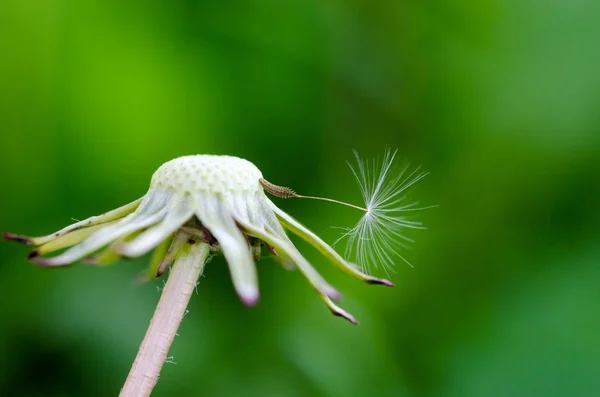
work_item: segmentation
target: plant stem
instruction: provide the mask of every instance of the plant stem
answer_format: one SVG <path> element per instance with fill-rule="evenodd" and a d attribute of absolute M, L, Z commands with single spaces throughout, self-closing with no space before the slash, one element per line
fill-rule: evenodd
<path fill-rule="evenodd" d="M 197 279 L 201 275 L 209 250 L 208 244 L 197 241 L 192 244 L 186 244 L 176 259 L 171 271 L 148 329 L 126 381 L 120 393 L 120 397 L 149 397 L 158 379 L 159 375 L 179 326 L 185 313 L 190 298 L 196 286 Z"/>

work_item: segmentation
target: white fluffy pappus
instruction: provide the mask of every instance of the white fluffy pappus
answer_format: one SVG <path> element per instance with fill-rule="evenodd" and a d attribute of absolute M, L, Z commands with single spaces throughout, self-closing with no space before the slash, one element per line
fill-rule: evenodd
<path fill-rule="evenodd" d="M 335 241 L 334 246 L 346 239 L 345 257 L 362 267 L 368 274 L 374 269 L 381 267 L 388 273 L 399 259 L 411 266 L 410 262 L 401 255 L 401 250 L 409 248 L 414 241 L 403 233 L 408 229 L 426 229 L 421 222 L 409 219 L 411 212 L 432 208 L 437 206 L 419 207 L 419 201 L 410 201 L 408 191 L 413 185 L 426 176 L 429 172 L 422 172 L 420 166 L 410 171 L 410 163 L 398 167 L 395 162 L 398 151 L 387 148 L 382 159 L 376 158 L 370 161 L 361 159 L 355 150 L 356 165 L 348 163 L 359 185 L 365 205 L 365 213 L 354 227 L 344 229 L 344 233 L 339 239 Z"/>

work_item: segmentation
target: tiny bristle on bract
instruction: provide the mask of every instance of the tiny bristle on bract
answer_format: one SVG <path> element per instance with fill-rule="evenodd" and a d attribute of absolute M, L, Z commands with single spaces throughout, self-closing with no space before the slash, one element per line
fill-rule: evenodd
<path fill-rule="evenodd" d="M 410 168 L 410 164 L 396 165 L 397 150 L 387 148 L 382 158 L 375 158 L 370 161 L 360 158 L 358 153 L 354 151 L 356 164 L 348 163 L 358 183 L 367 210 L 359 221 L 353 227 L 345 229 L 344 233 L 334 244 L 346 240 L 345 257 L 363 268 L 365 272 L 369 273 L 374 269 L 381 267 L 387 272 L 400 260 L 412 266 L 408 260 L 402 255 L 401 251 L 410 247 L 415 242 L 404 233 L 409 229 L 425 229 L 421 222 L 413 220 L 414 212 L 432 207 L 421 207 L 418 202 L 410 200 L 408 190 L 429 173 L 421 171 L 421 167 Z"/>

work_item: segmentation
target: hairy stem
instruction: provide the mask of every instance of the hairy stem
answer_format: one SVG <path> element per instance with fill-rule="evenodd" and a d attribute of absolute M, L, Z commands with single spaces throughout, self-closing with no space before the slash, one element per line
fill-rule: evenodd
<path fill-rule="evenodd" d="M 197 241 L 192 244 L 186 244 L 176 259 L 148 329 L 126 381 L 120 393 L 120 397 L 145 397 L 150 395 L 157 381 L 162 367 L 167 357 L 168 352 L 184 315 L 191 296 L 195 288 L 197 279 L 201 274 L 207 257 L 209 253 L 209 246 L 203 242 Z"/>

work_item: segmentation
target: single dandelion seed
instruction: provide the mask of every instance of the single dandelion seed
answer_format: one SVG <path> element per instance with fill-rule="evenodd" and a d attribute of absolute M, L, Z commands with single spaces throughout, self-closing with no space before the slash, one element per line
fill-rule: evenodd
<path fill-rule="evenodd" d="M 395 264 L 397 258 L 412 266 L 400 253 L 401 249 L 411 248 L 408 244 L 415 242 L 404 234 L 406 229 L 426 229 L 421 222 L 410 220 L 407 213 L 436 207 L 437 206 L 419 207 L 419 202 L 409 202 L 407 190 L 429 173 L 420 171 L 420 166 L 409 173 L 409 163 L 398 169 L 394 163 L 397 152 L 387 148 L 382 160 L 374 159 L 370 162 L 361 159 L 355 150 L 357 165 L 348 164 L 358 183 L 364 202 L 364 207 L 329 198 L 301 195 L 286 187 L 278 186 L 264 180 L 260 181 L 267 192 L 281 198 L 304 198 L 331 202 L 343 205 L 363 211 L 365 213 L 353 228 L 343 228 L 344 234 L 331 245 L 335 246 L 340 242 L 346 239 L 345 257 L 362 267 L 364 272 L 370 273 L 373 268 L 383 267 L 386 274 Z"/>
<path fill-rule="evenodd" d="M 409 261 L 400 253 L 402 249 L 408 248 L 415 241 L 405 235 L 406 229 L 426 229 L 421 222 L 410 220 L 409 213 L 434 207 L 419 207 L 419 202 L 411 202 L 407 190 L 428 174 L 417 167 L 410 172 L 410 163 L 398 168 L 394 162 L 398 152 L 387 148 L 382 159 L 374 159 L 370 162 L 359 157 L 358 153 L 354 151 L 357 164 L 348 163 L 359 185 L 366 211 L 362 218 L 353 227 L 348 229 L 333 245 L 347 238 L 345 253 L 346 257 L 360 264 L 367 273 L 374 268 L 382 267 L 387 273 L 395 264 L 398 258 L 412 267 Z"/>

